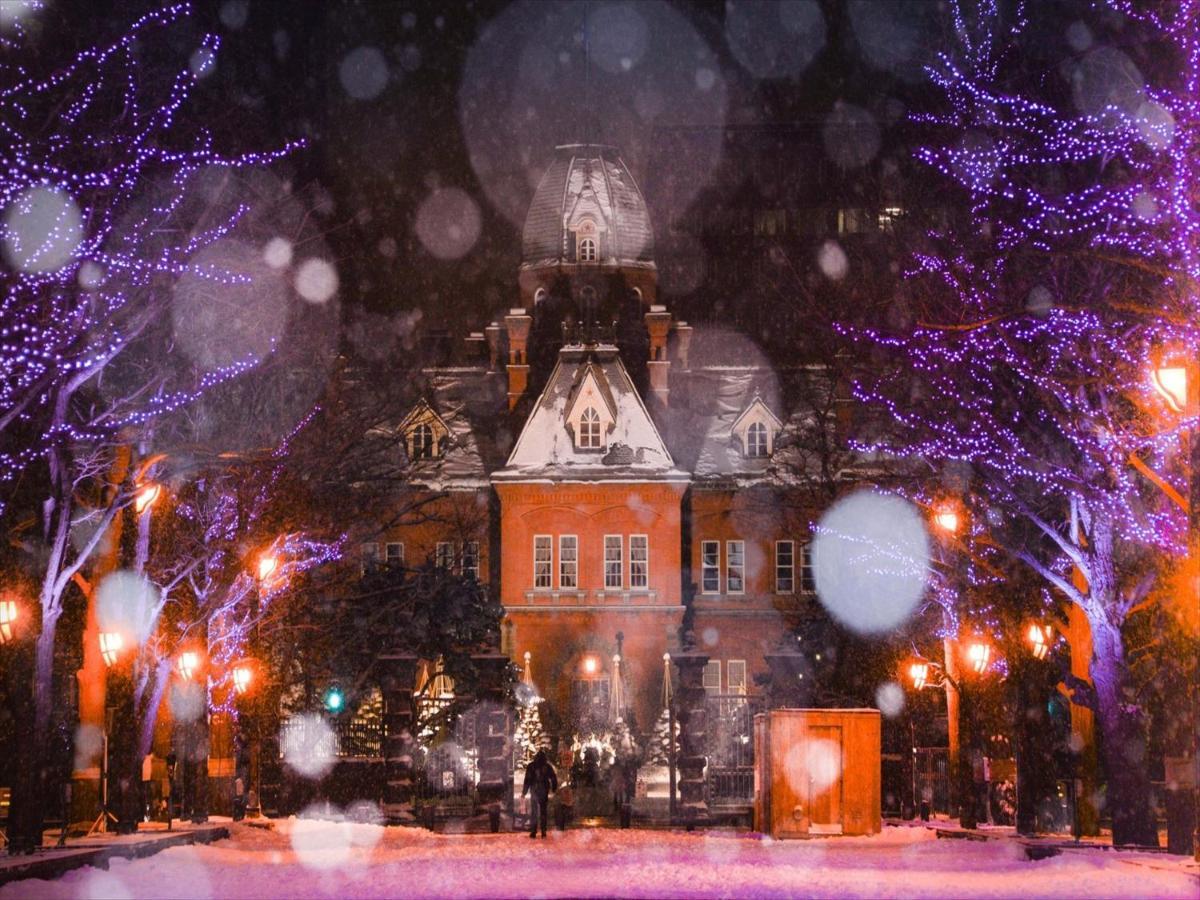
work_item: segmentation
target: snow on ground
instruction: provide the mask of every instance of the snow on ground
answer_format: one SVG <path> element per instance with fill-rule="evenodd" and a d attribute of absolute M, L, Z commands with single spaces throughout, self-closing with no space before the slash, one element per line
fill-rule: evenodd
<path fill-rule="evenodd" d="M 443 835 L 417 830 L 311 820 L 280 821 L 275 832 L 234 825 L 231 839 L 207 846 L 177 847 L 137 861 L 114 860 L 109 871 L 88 868 L 69 872 L 56 881 L 27 880 L 0 888 L 0 900 L 22 897 L 54 898 L 471 897 L 826 897 L 1049 898 L 1142 897 L 1195 899 L 1200 896 L 1200 879 L 1175 857 L 1078 850 L 1040 862 L 1027 862 L 1014 842 L 941 840 L 922 828 L 886 829 L 882 836 L 781 842 L 746 833 L 694 833 L 659 831 L 575 830 L 533 842 L 525 834 Z"/>

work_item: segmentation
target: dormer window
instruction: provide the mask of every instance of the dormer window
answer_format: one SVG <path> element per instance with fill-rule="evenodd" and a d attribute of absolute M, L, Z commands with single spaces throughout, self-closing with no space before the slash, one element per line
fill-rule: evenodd
<path fill-rule="evenodd" d="M 746 408 L 733 423 L 730 430 L 731 438 L 739 444 L 743 457 L 750 459 L 766 459 L 774 453 L 776 441 L 782 428 L 782 423 L 757 394 Z"/>
<path fill-rule="evenodd" d="M 405 448 L 409 460 L 413 462 L 441 457 L 445 451 L 450 437 L 449 429 L 446 423 L 425 400 L 421 400 L 399 425 L 399 431 L 403 438 Z"/>
<path fill-rule="evenodd" d="M 760 422 L 754 422 L 748 427 L 746 435 L 746 456 L 752 458 L 765 458 L 768 454 L 768 435 L 766 426 Z"/>
<path fill-rule="evenodd" d="M 594 408 L 588 407 L 584 411 L 580 419 L 580 427 L 578 444 L 581 449 L 600 449 L 602 445 L 600 416 Z"/>
<path fill-rule="evenodd" d="M 580 262 L 595 262 L 597 258 L 597 252 L 596 243 L 593 238 L 585 238 L 580 241 L 578 257 Z"/>

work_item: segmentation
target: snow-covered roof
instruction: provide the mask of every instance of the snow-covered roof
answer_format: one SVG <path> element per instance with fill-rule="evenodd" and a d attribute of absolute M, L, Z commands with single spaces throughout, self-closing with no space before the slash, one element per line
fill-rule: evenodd
<path fill-rule="evenodd" d="M 616 347 L 609 345 L 565 346 L 545 387 L 532 410 L 505 466 L 493 475 L 493 481 L 564 480 L 688 480 L 688 474 L 678 469 L 620 358 Z M 616 421 L 603 452 L 578 449 L 566 425 L 569 402 L 589 371 L 597 372 L 611 394 Z"/>
<path fill-rule="evenodd" d="M 612 147 L 589 144 L 570 144 L 557 147 L 555 157 L 543 175 L 530 206 L 523 229 L 522 262 L 525 266 L 555 265 L 568 262 L 568 232 L 582 215 L 592 218 L 608 236 L 600 263 L 653 267 L 654 249 L 653 235 L 646 203 L 641 191 L 618 151 Z"/>
<path fill-rule="evenodd" d="M 429 390 L 423 401 L 446 426 L 449 436 L 440 456 L 412 461 L 408 478 L 413 485 L 436 490 L 477 488 L 488 486 L 488 470 L 498 463 L 500 449 L 494 445 L 495 429 L 486 423 L 494 421 L 497 398 L 489 383 L 487 371 L 481 368 L 428 369 L 424 371 Z M 403 452 L 403 430 L 399 428 L 400 452 Z M 404 419 L 411 422 L 413 412 Z"/>

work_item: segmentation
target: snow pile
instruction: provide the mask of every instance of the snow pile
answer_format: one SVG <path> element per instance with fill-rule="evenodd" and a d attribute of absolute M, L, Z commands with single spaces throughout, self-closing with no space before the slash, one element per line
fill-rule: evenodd
<path fill-rule="evenodd" d="M 54 882 L 24 881 L 0 888 L 0 898 L 155 897 L 501 897 L 524 896 L 626 897 L 795 896 L 850 897 L 1005 897 L 1040 898 L 1117 896 L 1195 899 L 1199 885 L 1184 863 L 1160 856 L 1097 851 L 1072 853 L 1039 862 L 1026 862 L 1014 842 L 937 841 L 931 831 L 918 828 L 889 829 L 877 837 L 778 842 L 747 833 L 575 830 L 533 842 L 523 834 L 481 835 L 438 835 L 419 830 L 314 820 L 287 820 L 271 832 L 235 824 L 231 840 L 207 846 L 173 848 L 141 861 L 114 861 L 109 871 L 81 868 Z"/>

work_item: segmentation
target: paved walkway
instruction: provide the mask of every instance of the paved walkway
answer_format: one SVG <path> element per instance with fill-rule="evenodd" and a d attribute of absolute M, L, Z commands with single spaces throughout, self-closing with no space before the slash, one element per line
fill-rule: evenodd
<path fill-rule="evenodd" d="M 86 866 L 107 868 L 109 860 L 116 858 L 134 859 L 152 855 L 168 847 L 211 842 L 229 837 L 228 819 L 215 818 L 206 824 L 174 823 L 173 830 L 167 831 L 165 823 L 143 823 L 135 835 L 101 833 L 87 837 L 69 838 L 63 847 L 57 847 L 59 831 L 45 832 L 43 847 L 33 854 L 16 856 L 0 855 L 0 885 L 25 878 L 55 878 L 69 870 Z"/>

